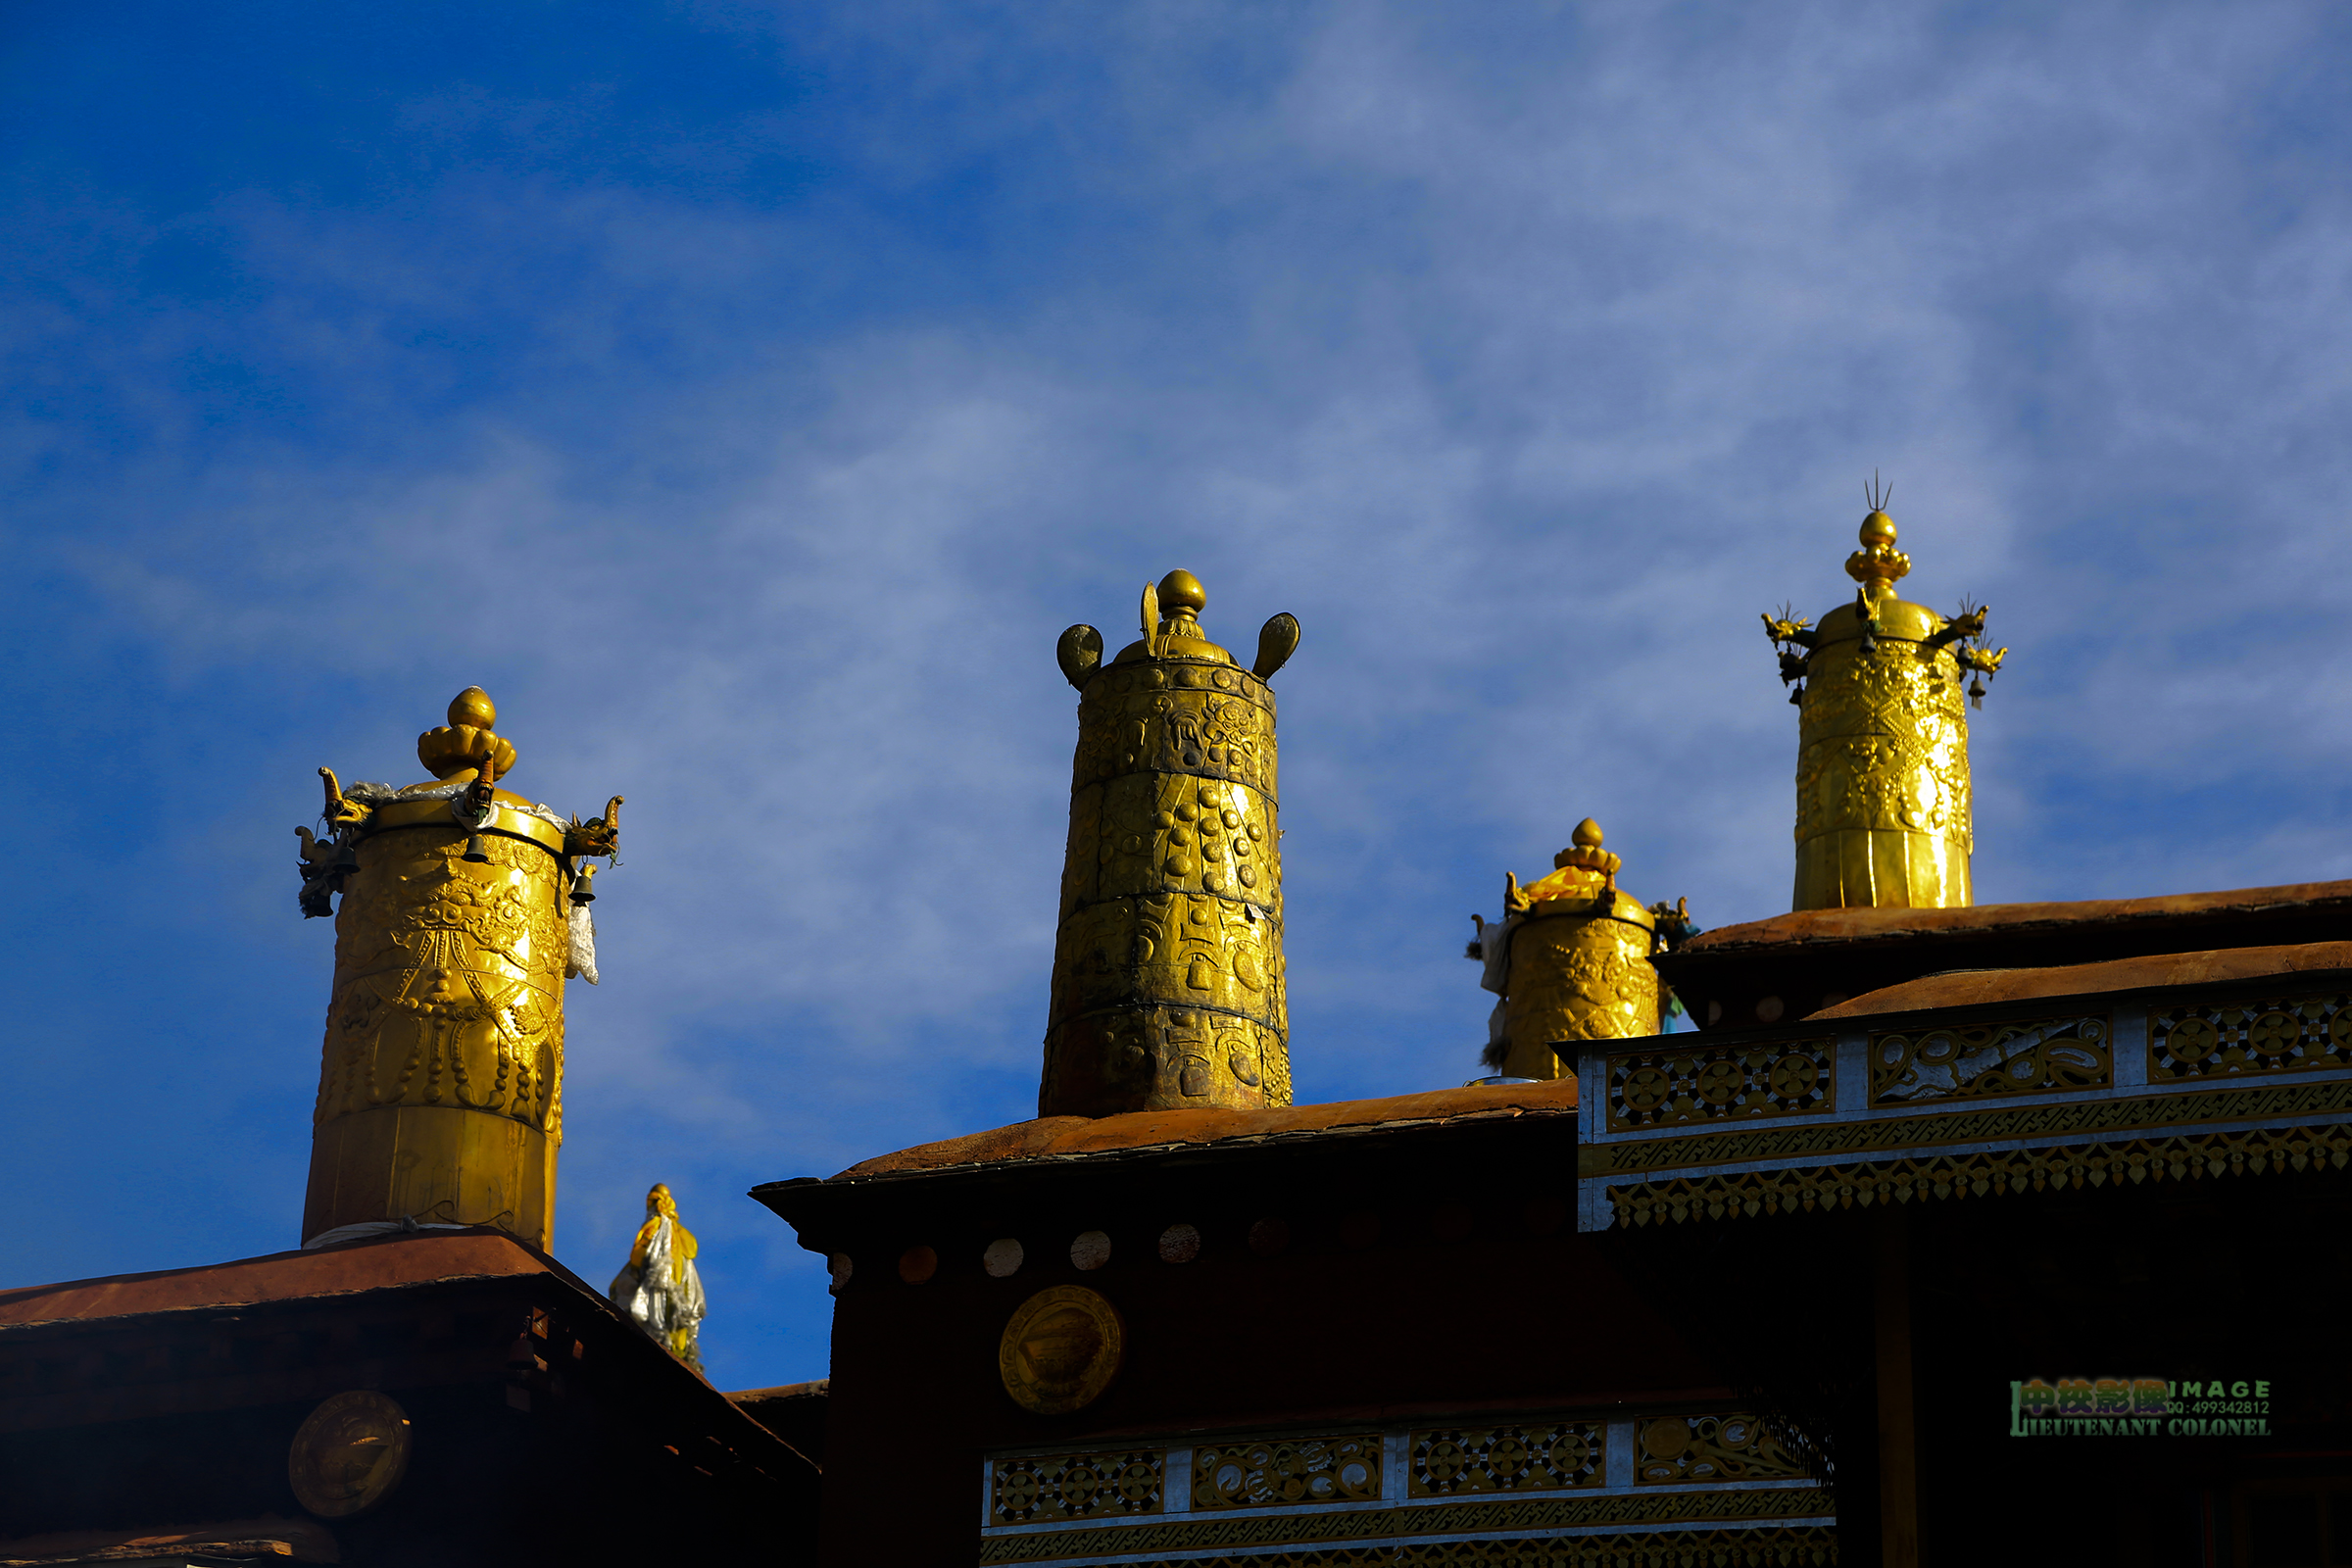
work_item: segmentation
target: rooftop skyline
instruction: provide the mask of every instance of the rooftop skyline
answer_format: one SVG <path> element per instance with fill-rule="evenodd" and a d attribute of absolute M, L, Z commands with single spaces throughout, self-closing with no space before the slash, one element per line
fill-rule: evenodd
<path fill-rule="evenodd" d="M 1710 929 L 1788 908 L 1795 729 L 1757 612 L 1839 605 L 1871 472 L 1892 479 L 1910 598 L 1948 612 L 1972 595 L 2012 656 L 1972 726 L 1979 903 L 2125 896 L 2352 877 L 2344 834 L 2347 350 L 2351 23 L 2329 7 L 1574 8 L 1477 16 L 1371 6 L 962 9 L 618 4 L 551 8 L 281 6 L 24 15 L 6 42 L 8 683 L 17 731 L 14 1081 L 8 1285 L 202 1263 L 295 1246 L 333 933 L 297 915 L 294 828 L 318 810 L 317 775 L 414 782 L 413 737 L 478 681 L 521 758 L 505 788 L 583 816 L 627 796 L 628 850 L 598 887 L 600 988 L 573 984 L 557 1256 L 600 1286 L 620 1263 L 657 1179 L 703 1242 L 710 1376 L 730 1389 L 825 1374 L 825 1271 L 744 1190 L 1033 1114 L 1075 721 L 1054 641 L 1074 620 L 1128 641 L 1141 586 L 1179 566 L 1200 576 L 1205 633 L 1242 654 L 1277 611 L 1304 626 L 1279 691 L 1293 1071 L 1301 1102 L 1453 1085 L 1476 1074 L 1489 1004 L 1461 944 L 1592 815 L 1643 902 L 1681 897 Z"/>

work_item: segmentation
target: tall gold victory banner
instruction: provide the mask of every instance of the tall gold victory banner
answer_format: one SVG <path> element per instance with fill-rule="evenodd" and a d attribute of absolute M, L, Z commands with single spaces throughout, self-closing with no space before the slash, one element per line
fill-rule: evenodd
<path fill-rule="evenodd" d="M 1062 672 L 1082 697 L 1039 1114 L 1098 1115 L 1177 1106 L 1280 1106 L 1292 1102 L 1285 1000 L 1273 675 L 1298 645 L 1298 623 L 1286 613 L 1267 621 L 1252 668 L 1205 638 L 1196 617 L 1205 602 L 1199 580 L 1179 570 L 1144 591 L 1141 638 L 1104 664 L 1102 635 L 1089 625 L 1068 628 L 1057 650 Z"/>
<path fill-rule="evenodd" d="M 561 1122 L 564 983 L 568 973 L 595 980 L 588 858 L 615 853 L 617 799 L 586 825 L 494 787 L 514 760 L 514 746 L 492 732 L 496 709 L 477 687 L 452 702 L 448 723 L 419 737 L 418 756 L 435 780 L 403 788 L 358 783 L 347 789 L 325 768 L 327 839 L 302 829 L 305 914 L 335 914 L 336 952 L 302 1235 L 306 1246 L 413 1226 L 492 1226 L 544 1250 L 550 1245 Z"/>
<path fill-rule="evenodd" d="M 1963 671 L 1977 672 L 1967 695 L 1981 703 L 1984 676 L 1997 671 L 2007 651 L 1982 648 L 1985 612 L 1979 606 L 1950 618 L 1895 596 L 1894 583 L 1910 571 L 1910 557 L 1894 548 L 1897 532 L 1876 489 L 1845 571 L 1859 584 L 1854 602 L 1827 612 L 1816 627 L 1803 618 L 1763 616 L 1800 714 L 1792 909 L 1851 906 L 1959 907 L 1972 905 L 1972 798 Z"/>

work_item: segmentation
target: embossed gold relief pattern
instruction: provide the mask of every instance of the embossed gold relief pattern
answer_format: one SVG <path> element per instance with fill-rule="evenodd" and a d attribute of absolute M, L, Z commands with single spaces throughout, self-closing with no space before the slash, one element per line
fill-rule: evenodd
<path fill-rule="evenodd" d="M 584 825 L 495 787 L 516 757 L 513 744 L 493 731 L 496 708 L 479 688 L 469 688 L 449 705 L 449 722 L 418 737 L 418 756 L 440 782 L 404 788 L 358 782 L 347 791 L 330 769 L 320 769 L 329 840 L 302 831 L 305 914 L 336 917 L 336 972 L 327 1014 L 302 1239 L 347 1239 L 411 1222 L 496 1226 L 541 1249 L 550 1245 L 557 1152 L 563 1132 L 564 993 L 567 967 L 595 978 L 583 860 L 616 853 L 618 798 Z"/>
<path fill-rule="evenodd" d="M 1545 1425 L 1413 1432 L 1411 1442 L 1407 1495 L 1417 1497 L 1503 1492 L 1532 1492 L 1602 1485 L 1604 1481 L 1604 1434 L 1598 1423 L 1574 1422 Z"/>
<path fill-rule="evenodd" d="M 1801 1462 L 1786 1450 L 1760 1420 L 1744 1414 L 1656 1417 L 1642 1423 L 1637 1436 L 1636 1485 L 1660 1485 L 1714 1481 L 1756 1481 L 1799 1478 L 1808 1474 Z"/>
<path fill-rule="evenodd" d="M 1106 665 L 1077 658 L 1064 662 L 1082 688 L 1070 815 L 1040 1102 L 1041 1114 L 1102 1114 L 1189 1105 L 1269 1106 L 1291 1103 L 1273 696 L 1265 681 L 1200 635 L 1198 583 L 1172 572 L 1147 610 L 1147 638 Z M 1160 597 L 1173 608 L 1169 621 L 1157 620 Z"/>
<path fill-rule="evenodd" d="M 1773 1042 L 1751 1047 L 1701 1047 L 1688 1050 L 1633 1053 L 1608 1057 L 1606 1115 L 1610 1131 L 1827 1111 L 1834 1103 L 1834 1042 L 1826 1039 Z"/>
<path fill-rule="evenodd" d="M 377 833 L 359 845 L 359 865 L 337 912 L 337 989 L 331 1004 L 315 1123 L 388 1105 L 447 1105 L 507 1115 L 559 1139 L 564 931 L 556 862 L 535 845 L 489 834 L 480 838 L 486 865 L 463 860 L 469 837 L 457 829 L 414 828 Z"/>
<path fill-rule="evenodd" d="M 1631 1227 L 1869 1206 L 1874 1203 L 1929 1201 L 2121 1184 L 2346 1168 L 2352 1161 L 2352 1126 L 2270 1128 L 2132 1140 L 2075 1147 L 1903 1157 L 1814 1168 L 1729 1172 L 1608 1188 L 1614 1224 Z"/>
<path fill-rule="evenodd" d="M 1893 584 L 1909 571 L 1909 558 L 1893 548 L 1897 530 L 1875 501 L 1846 570 L 1862 585 L 1855 602 L 1831 611 L 1816 627 L 1801 619 L 1766 615 L 1766 631 L 1780 651 L 1782 679 L 1800 683 L 1790 698 L 1800 707 L 1800 747 L 1796 777 L 1794 909 L 1848 906 L 1963 906 L 1971 904 L 1972 799 L 1962 684 L 1964 667 L 1990 674 L 2007 652 L 1983 652 L 1984 612 L 1970 609 L 1953 620 L 1896 597 Z"/>
<path fill-rule="evenodd" d="M 1162 1510 L 1165 1455 L 1155 1449 L 1009 1459 L 997 1461 L 992 1470 L 990 1523 L 999 1526 L 1090 1518 L 1153 1514 Z"/>
<path fill-rule="evenodd" d="M 1949 651 L 1890 638 L 1867 654 L 1851 641 L 1817 651 L 1801 707 L 1795 835 L 1798 858 L 1795 909 L 1850 906 L 1963 906 L 1974 902 L 1970 874 L 1972 803 L 1965 711 L 1958 664 Z"/>
<path fill-rule="evenodd" d="M 1377 1432 L 1337 1437 L 1261 1441 L 1223 1446 L 1200 1446 L 1195 1449 L 1193 1506 L 1199 1510 L 1373 1499 L 1381 1496 L 1382 1442 Z"/>
<path fill-rule="evenodd" d="M 1023 1408 L 1040 1415 L 1060 1415 L 1082 1408 L 1101 1396 L 1122 1364 L 1125 1340 L 1124 1322 L 1103 1296 L 1080 1286 L 1054 1286 L 1034 1294 L 1013 1312 L 1000 1338 L 999 1374 L 1007 1396 Z"/>
<path fill-rule="evenodd" d="M 1505 1029 L 1510 1048 L 1501 1068 L 1506 1075 L 1547 1079 L 1567 1072 L 1550 1047 L 1556 1042 L 1647 1037 L 1658 1034 L 1661 984 L 1649 957 L 1654 939 L 1651 928 L 1605 915 L 1583 917 L 1547 915 L 1528 919 L 1512 931 Z"/>
<path fill-rule="evenodd" d="M 2151 1013 L 2149 1021 L 2148 1073 L 2152 1082 L 2252 1075 L 2352 1065 L 2352 1011 L 2343 993 L 2312 998 L 2255 1002 L 2224 1006 L 2194 1004 Z"/>
<path fill-rule="evenodd" d="M 2061 1090 L 2110 1087 L 2113 1081 L 2109 1018 L 2101 1015 L 1873 1035 L 1870 1044 L 1873 1103 L 1906 1103 Z"/>

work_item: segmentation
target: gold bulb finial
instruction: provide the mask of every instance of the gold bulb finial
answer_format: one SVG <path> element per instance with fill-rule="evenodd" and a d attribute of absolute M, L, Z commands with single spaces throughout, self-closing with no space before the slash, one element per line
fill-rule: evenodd
<path fill-rule="evenodd" d="M 1599 849 L 1604 841 L 1603 831 L 1595 819 L 1589 817 L 1579 823 L 1572 833 L 1572 843 L 1581 848 Z"/>
<path fill-rule="evenodd" d="M 1866 548 L 1894 545 L 1897 538 L 1897 530 L 1890 516 L 1885 512 L 1873 509 L 1864 519 L 1859 530 L 1859 542 Z"/>
<path fill-rule="evenodd" d="M 1157 586 L 1158 602 L 1163 611 L 1173 611 L 1188 618 L 1197 616 L 1206 604 L 1204 590 L 1198 577 L 1180 568 L 1168 572 Z"/>
<path fill-rule="evenodd" d="M 468 686 L 448 705 L 448 724 L 426 731 L 417 738 L 417 754 L 419 760 L 436 779 L 447 780 L 469 770 L 495 780 L 512 770 L 516 755 L 513 745 L 493 732 L 497 708 L 480 686 Z"/>
<path fill-rule="evenodd" d="M 463 725 L 482 730 L 494 730 L 497 713 L 495 704 L 479 685 L 469 685 L 452 700 L 447 710 L 447 723 L 452 727 Z"/>

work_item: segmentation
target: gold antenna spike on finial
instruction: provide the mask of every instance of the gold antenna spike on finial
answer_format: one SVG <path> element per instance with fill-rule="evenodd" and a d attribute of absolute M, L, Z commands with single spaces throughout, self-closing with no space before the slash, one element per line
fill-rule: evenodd
<path fill-rule="evenodd" d="M 1876 470 L 1865 490 L 1870 509 L 1859 529 L 1859 543 L 1864 547 L 1850 556 L 1845 564 L 1846 573 L 1860 585 L 1859 600 L 1866 605 L 1895 596 L 1893 584 L 1909 572 L 1911 564 L 1908 555 L 1894 548 L 1898 536 L 1895 525 L 1884 507 L 1891 500 L 1891 486 L 1882 483 Z"/>

